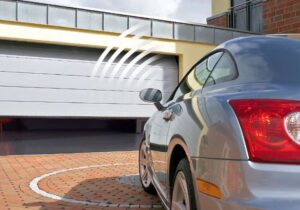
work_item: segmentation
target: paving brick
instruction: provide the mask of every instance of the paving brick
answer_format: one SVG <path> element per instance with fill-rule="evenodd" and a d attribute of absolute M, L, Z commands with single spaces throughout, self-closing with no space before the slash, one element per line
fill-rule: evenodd
<path fill-rule="evenodd" d="M 71 154 L 35 155 L 5 156 L 0 156 L 0 210 L 37 209 L 41 210 L 54 209 L 70 209 L 74 210 L 93 209 L 144 209 L 150 207 L 161 208 L 161 204 L 157 196 L 146 194 L 135 180 L 138 180 L 138 167 L 137 163 L 138 153 L 136 150 L 131 152 L 115 152 L 93 153 Z M 55 174 L 44 178 L 38 184 L 39 188 L 48 193 L 66 198 L 89 203 L 98 203 L 98 205 L 92 205 L 76 204 L 60 200 L 56 200 L 44 197 L 31 190 L 29 183 L 36 177 L 59 170 L 67 170 L 64 172 Z M 129 183 L 119 181 L 121 176 L 132 176 Z M 83 167 L 80 169 L 69 170 L 69 169 Z M 108 166 L 100 166 L 98 165 L 109 164 Z"/>

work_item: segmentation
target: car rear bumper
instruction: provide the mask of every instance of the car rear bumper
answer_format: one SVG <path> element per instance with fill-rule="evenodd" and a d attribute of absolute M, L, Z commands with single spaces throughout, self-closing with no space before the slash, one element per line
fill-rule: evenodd
<path fill-rule="evenodd" d="M 217 159 L 193 158 L 193 164 L 195 177 L 201 179 L 218 186 L 221 191 L 222 198 L 218 199 L 204 194 L 198 191 L 196 185 L 195 187 L 198 200 L 199 209 L 208 209 L 212 210 L 216 209 L 229 210 L 252 210 L 256 209 L 289 210 L 300 210 L 300 165 L 272 164 L 268 164 L 254 163 L 250 161 L 223 160 Z"/>

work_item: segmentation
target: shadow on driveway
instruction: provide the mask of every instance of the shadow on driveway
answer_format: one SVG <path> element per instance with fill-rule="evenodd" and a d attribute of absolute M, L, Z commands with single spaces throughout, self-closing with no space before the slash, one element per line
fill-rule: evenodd
<path fill-rule="evenodd" d="M 40 210 L 53 209 L 73 209 L 71 210 L 80 209 L 133 209 L 149 209 L 153 208 L 158 209 L 162 209 L 162 207 L 158 197 L 153 195 L 149 195 L 143 191 L 141 186 L 138 185 L 139 183 L 135 186 L 131 184 L 118 183 L 117 178 L 119 177 L 107 177 L 109 178 L 93 179 L 86 180 L 74 186 L 71 190 L 64 194 L 56 188 L 52 193 L 61 196 L 63 200 L 59 200 L 52 202 L 36 202 L 32 203 L 24 204 L 25 207 L 40 207 Z M 136 181 L 140 181 L 137 178 Z"/>

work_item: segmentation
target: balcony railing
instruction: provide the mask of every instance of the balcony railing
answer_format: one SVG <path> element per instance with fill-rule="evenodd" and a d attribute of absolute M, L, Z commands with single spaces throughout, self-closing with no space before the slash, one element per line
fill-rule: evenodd
<path fill-rule="evenodd" d="M 212 44 L 218 44 L 235 37 L 246 36 L 253 33 L 245 31 L 205 25 L 175 21 L 164 20 L 146 17 L 124 14 L 105 11 L 95 10 L 84 8 L 78 8 L 41 3 L 17 0 L 0 0 L 0 19 L 5 20 L 49 25 L 92 30 L 110 32 L 121 33 L 134 25 L 142 23 L 145 26 L 143 32 L 145 36 L 196 42 L 202 42 Z"/>
<path fill-rule="evenodd" d="M 238 2 L 230 8 L 231 13 L 230 14 L 230 26 L 235 29 L 251 31 L 258 33 L 262 33 L 263 31 L 263 0 L 238 0 L 232 2 Z"/>

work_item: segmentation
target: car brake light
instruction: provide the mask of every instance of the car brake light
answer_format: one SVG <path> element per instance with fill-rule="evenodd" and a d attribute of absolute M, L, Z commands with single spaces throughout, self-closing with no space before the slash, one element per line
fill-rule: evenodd
<path fill-rule="evenodd" d="M 300 101 L 286 100 L 258 99 L 242 99 L 240 100 L 232 100 L 229 102 L 235 112 L 241 126 L 245 138 L 250 160 L 257 162 L 289 163 L 300 163 Z"/>

